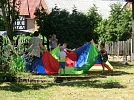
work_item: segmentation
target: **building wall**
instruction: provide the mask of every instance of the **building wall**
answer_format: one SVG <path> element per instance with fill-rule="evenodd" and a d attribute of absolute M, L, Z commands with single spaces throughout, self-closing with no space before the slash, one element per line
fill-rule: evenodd
<path fill-rule="evenodd" d="M 27 27 L 27 30 L 32 31 L 34 31 L 38 29 L 38 27 L 34 19 L 30 18 L 25 19 L 27 20 L 27 25 L 26 23 Z M 48 9 L 48 8 L 44 0 L 41 0 L 39 7 L 39 8 L 42 7 L 47 10 L 46 11 L 49 15 L 50 11 Z"/>
<path fill-rule="evenodd" d="M 27 21 L 27 30 L 32 31 L 38 30 L 37 29 L 37 25 L 35 24 L 35 20 L 33 19 L 28 18 Z"/>

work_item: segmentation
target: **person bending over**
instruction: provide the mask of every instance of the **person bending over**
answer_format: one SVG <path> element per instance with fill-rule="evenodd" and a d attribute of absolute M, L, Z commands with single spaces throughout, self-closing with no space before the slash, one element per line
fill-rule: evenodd
<path fill-rule="evenodd" d="M 42 48 L 42 50 L 46 50 L 46 48 L 42 45 L 42 41 L 39 37 L 38 38 L 39 34 L 36 30 L 34 33 L 34 36 L 30 38 L 29 43 L 29 55 L 32 56 L 32 67 L 31 65 L 29 69 L 30 73 L 31 71 L 35 73 L 36 73 L 37 68 L 39 59 L 40 57 L 40 52 Z"/>

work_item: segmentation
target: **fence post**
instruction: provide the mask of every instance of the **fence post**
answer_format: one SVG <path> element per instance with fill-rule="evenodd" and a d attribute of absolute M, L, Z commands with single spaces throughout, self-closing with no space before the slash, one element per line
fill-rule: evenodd
<path fill-rule="evenodd" d="M 118 40 L 117 45 L 118 51 L 117 52 L 119 58 L 119 42 Z"/>
<path fill-rule="evenodd" d="M 133 47 L 132 49 L 133 45 L 132 47 L 133 43 L 132 42 L 133 42 L 131 38 L 131 62 L 132 62 L 133 56 Z"/>

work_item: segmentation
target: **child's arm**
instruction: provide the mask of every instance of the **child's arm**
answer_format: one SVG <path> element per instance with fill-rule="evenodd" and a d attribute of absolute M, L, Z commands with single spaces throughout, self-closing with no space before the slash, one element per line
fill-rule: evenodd
<path fill-rule="evenodd" d="M 104 48 L 103 51 L 104 52 L 103 55 L 107 54 L 107 52 Z"/>
<path fill-rule="evenodd" d="M 67 51 L 71 52 L 73 50 L 66 48 Z"/>

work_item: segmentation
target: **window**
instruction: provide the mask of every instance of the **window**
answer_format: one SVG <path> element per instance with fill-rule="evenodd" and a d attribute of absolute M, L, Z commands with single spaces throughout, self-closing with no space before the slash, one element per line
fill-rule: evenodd
<path fill-rule="evenodd" d="M 26 21 L 25 16 L 19 16 L 19 20 L 18 18 L 17 21 L 15 23 L 15 30 L 26 30 Z"/>

